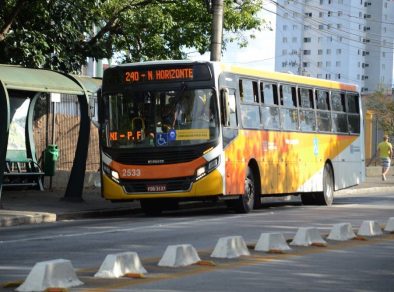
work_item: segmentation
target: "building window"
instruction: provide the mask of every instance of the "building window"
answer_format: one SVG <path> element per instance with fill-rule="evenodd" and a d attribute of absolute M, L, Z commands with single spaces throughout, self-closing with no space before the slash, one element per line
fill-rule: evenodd
<path fill-rule="evenodd" d="M 330 61 L 326 61 L 326 67 L 331 67 L 331 62 Z"/>
<path fill-rule="evenodd" d="M 287 29 L 287 25 L 283 25 L 283 31 L 286 31 Z"/>
<path fill-rule="evenodd" d="M 304 50 L 303 53 L 305 55 L 310 55 L 311 54 L 311 50 Z"/>
<path fill-rule="evenodd" d="M 327 49 L 326 52 L 327 55 L 330 55 L 331 53 L 331 49 Z"/>
<path fill-rule="evenodd" d="M 287 50 L 285 49 L 282 50 L 282 55 L 287 55 Z"/>
<path fill-rule="evenodd" d="M 341 66 L 341 62 L 340 61 L 336 61 L 336 67 L 340 67 Z"/>
<path fill-rule="evenodd" d="M 287 37 L 283 37 L 282 41 L 283 43 L 287 43 Z"/>
<path fill-rule="evenodd" d="M 308 43 L 311 42 L 311 38 L 310 37 L 306 37 L 305 39 L 304 37 L 304 43 Z"/>
<path fill-rule="evenodd" d="M 337 49 L 336 50 L 336 54 L 339 55 L 341 54 L 341 49 L 339 48 Z"/>
<path fill-rule="evenodd" d="M 324 29 L 324 25 L 322 24 L 321 24 L 318 26 L 319 30 L 323 30 Z"/>
<path fill-rule="evenodd" d="M 317 67 L 320 68 L 322 67 L 322 62 L 320 61 L 318 62 L 317 63 Z"/>
<path fill-rule="evenodd" d="M 297 42 L 297 37 L 292 37 L 292 42 L 295 43 Z"/>
<path fill-rule="evenodd" d="M 318 55 L 323 55 L 323 50 L 322 49 L 318 49 Z"/>

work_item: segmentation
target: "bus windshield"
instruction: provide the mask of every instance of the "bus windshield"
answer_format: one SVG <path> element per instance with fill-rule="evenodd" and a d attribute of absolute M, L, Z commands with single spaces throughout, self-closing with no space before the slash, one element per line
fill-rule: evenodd
<path fill-rule="evenodd" d="M 106 125 L 107 131 L 107 146 L 114 148 L 166 147 L 199 144 L 208 142 L 217 138 L 219 126 L 218 109 L 216 101 L 215 92 L 213 89 L 190 89 L 180 88 L 179 90 L 161 91 L 131 90 L 122 93 L 110 94 L 104 97 L 104 101 L 108 104 L 108 108 Z"/>

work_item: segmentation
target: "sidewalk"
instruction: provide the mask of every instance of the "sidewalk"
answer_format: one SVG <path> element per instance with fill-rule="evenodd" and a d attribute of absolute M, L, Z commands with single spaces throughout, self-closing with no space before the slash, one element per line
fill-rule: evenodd
<path fill-rule="evenodd" d="M 3 191 L 1 200 L 2 204 L 0 211 L 0 227 L 4 227 L 25 224 L 39 223 L 70 219 L 122 215 L 141 212 L 139 202 L 113 203 L 104 199 L 100 195 L 100 188 L 84 190 L 82 202 L 72 202 L 63 200 L 64 191 L 42 191 L 44 192 L 30 190 L 26 191 Z M 394 178 L 391 174 L 386 181 L 382 181 L 380 176 L 371 176 L 366 178 L 366 181 L 359 185 L 336 193 L 339 195 L 342 193 L 372 193 L 380 191 L 394 191 Z"/>

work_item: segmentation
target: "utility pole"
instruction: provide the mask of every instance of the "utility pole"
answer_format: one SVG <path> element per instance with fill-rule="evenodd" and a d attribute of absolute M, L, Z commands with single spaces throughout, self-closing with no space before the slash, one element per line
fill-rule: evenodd
<path fill-rule="evenodd" d="M 221 59 L 222 42 L 223 22 L 223 10 L 224 3 L 223 5 L 223 0 L 211 0 L 212 4 L 213 21 L 212 24 L 212 34 L 211 51 L 211 55 L 210 60 L 213 61 L 220 61 Z"/>

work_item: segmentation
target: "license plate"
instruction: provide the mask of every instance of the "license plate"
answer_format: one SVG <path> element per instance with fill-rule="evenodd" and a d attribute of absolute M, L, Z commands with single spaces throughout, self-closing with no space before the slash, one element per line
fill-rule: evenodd
<path fill-rule="evenodd" d="M 150 192 L 162 192 L 166 191 L 166 185 L 162 184 L 158 185 L 147 185 L 147 191 Z"/>

